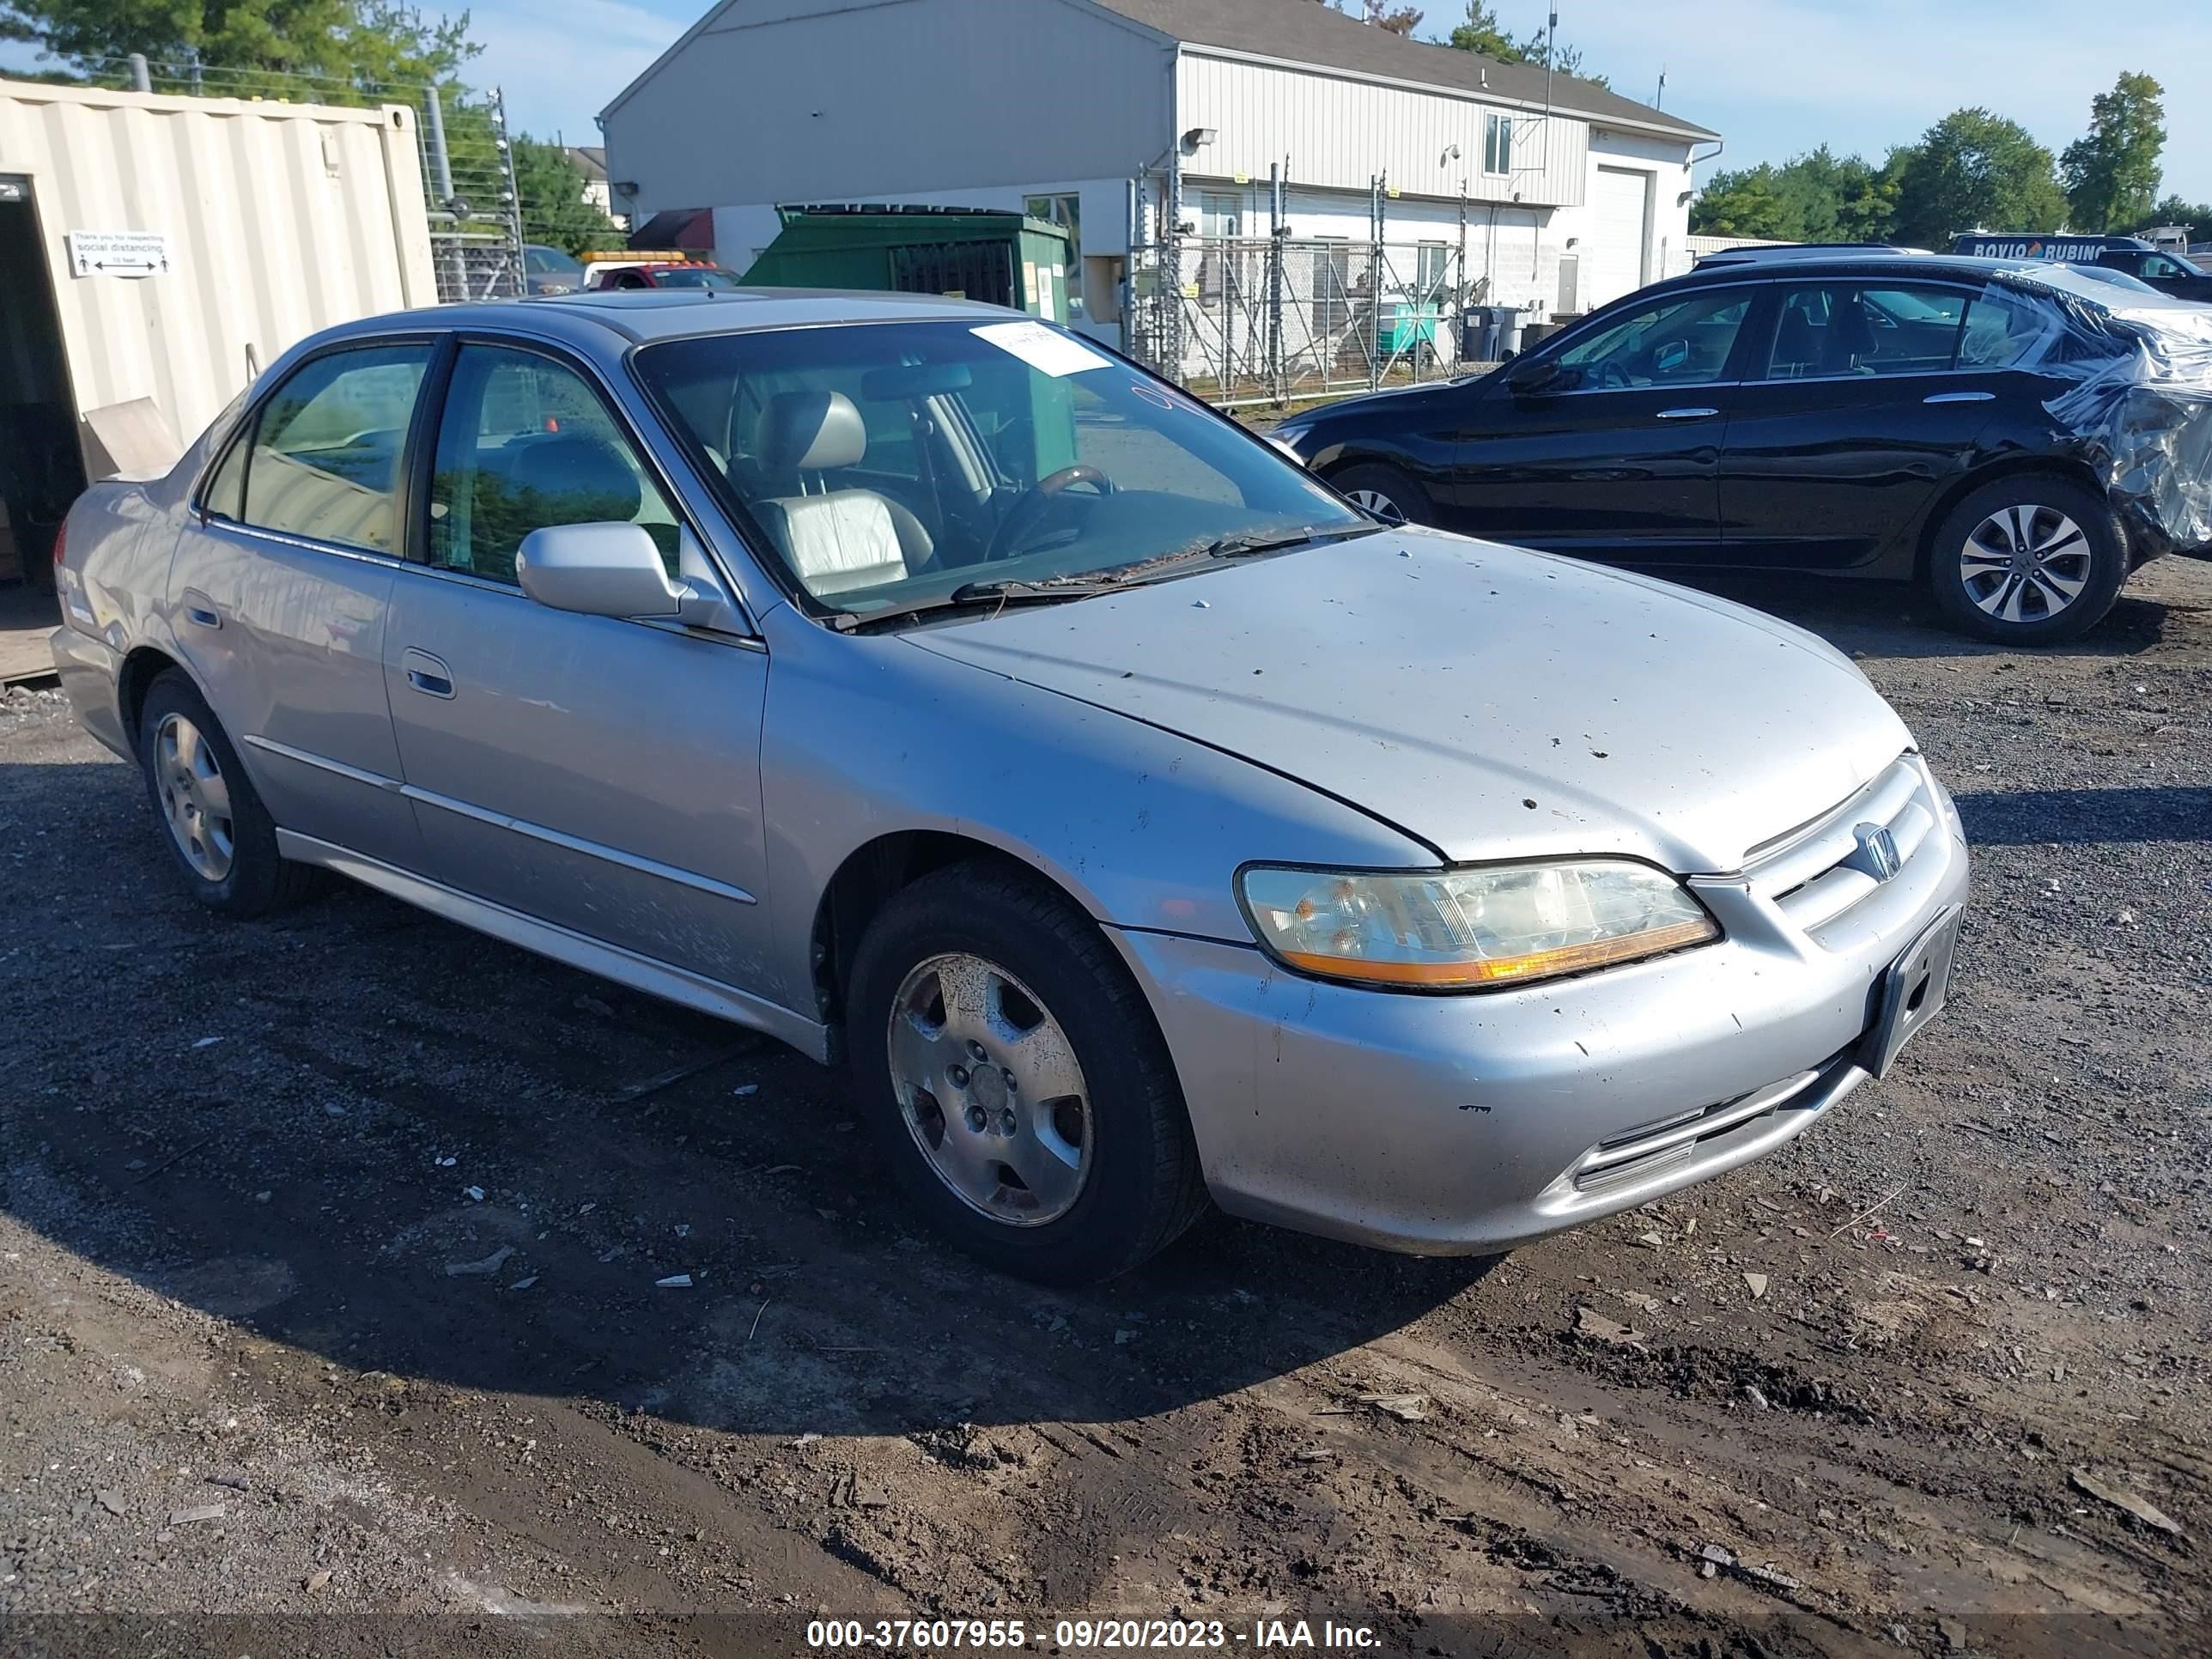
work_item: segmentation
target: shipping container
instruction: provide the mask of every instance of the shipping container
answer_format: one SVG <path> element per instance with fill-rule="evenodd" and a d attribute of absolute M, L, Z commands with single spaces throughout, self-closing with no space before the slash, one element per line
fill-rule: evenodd
<path fill-rule="evenodd" d="M 85 477 L 166 465 L 277 355 L 309 332 L 366 315 L 436 302 L 414 111 L 186 97 L 0 80 L 0 510 L 29 569 Z"/>

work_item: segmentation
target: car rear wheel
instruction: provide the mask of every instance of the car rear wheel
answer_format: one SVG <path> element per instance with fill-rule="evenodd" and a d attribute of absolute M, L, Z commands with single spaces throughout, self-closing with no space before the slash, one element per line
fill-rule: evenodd
<path fill-rule="evenodd" d="M 1419 483 L 1396 468 L 1378 464 L 1360 464 L 1332 475 L 1328 482 L 1358 507 L 1389 524 L 1434 525 L 1436 520 L 1431 504 Z"/>
<path fill-rule="evenodd" d="M 1205 1208 L 1205 1190 L 1173 1065 L 1140 992 L 1089 918 L 1037 878 L 974 862 L 931 874 L 894 896 L 867 931 L 853 966 L 848 1026 L 854 1077 L 902 1187 L 916 1206 L 970 1254 L 1001 1271 L 1058 1285 L 1097 1283 L 1133 1268 L 1176 1238 Z"/>
<path fill-rule="evenodd" d="M 161 673 L 148 689 L 139 720 L 139 756 L 150 799 L 164 830 L 164 840 L 195 896 L 210 908 L 240 918 L 258 915 L 296 902 L 313 890 L 320 874 L 316 868 L 283 859 L 277 849 L 275 827 L 228 739 L 192 682 L 179 670 L 172 669 Z"/>
<path fill-rule="evenodd" d="M 2127 573 L 2126 541 L 2117 516 L 2101 495 L 2069 480 L 2032 474 L 1998 481 L 1969 493 L 1936 529 L 1927 573 L 1934 597 L 1955 628 L 1998 643 L 2025 645 L 2057 643 L 2077 637 L 2100 621 L 2115 603 Z"/>

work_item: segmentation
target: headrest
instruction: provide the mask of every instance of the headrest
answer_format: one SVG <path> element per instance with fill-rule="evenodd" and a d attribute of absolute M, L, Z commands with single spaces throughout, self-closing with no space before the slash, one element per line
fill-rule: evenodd
<path fill-rule="evenodd" d="M 850 398 L 836 392 L 799 392 L 781 393 L 770 402 L 761 428 L 761 459 L 774 471 L 814 471 L 858 465 L 866 453 L 866 433 L 860 414 Z"/>
<path fill-rule="evenodd" d="M 576 523 L 634 520 L 643 499 L 636 473 L 611 442 L 593 434 L 572 432 L 529 444 L 516 459 L 511 475 L 514 487 L 541 495 L 556 515 L 556 522 Z"/>

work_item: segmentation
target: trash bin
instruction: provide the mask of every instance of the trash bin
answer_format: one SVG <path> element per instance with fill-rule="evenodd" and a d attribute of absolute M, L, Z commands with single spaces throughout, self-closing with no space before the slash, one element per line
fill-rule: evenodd
<path fill-rule="evenodd" d="M 1459 358 L 1462 362 L 1493 362 L 1498 361 L 1499 307 L 1475 306 L 1466 308 L 1462 317 L 1459 345 Z"/>
<path fill-rule="evenodd" d="M 1522 349 L 1523 311 L 1516 307 L 1493 307 L 1497 320 L 1496 360 L 1501 360 L 1517 354 Z"/>

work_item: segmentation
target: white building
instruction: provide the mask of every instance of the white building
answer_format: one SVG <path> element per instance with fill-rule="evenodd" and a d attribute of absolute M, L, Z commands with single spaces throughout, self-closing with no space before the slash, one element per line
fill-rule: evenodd
<path fill-rule="evenodd" d="M 1692 155 L 1713 132 L 1588 83 L 1396 36 L 1310 0 L 722 0 L 611 103 L 601 116 L 614 208 L 638 216 L 677 207 L 713 208 L 720 258 L 740 270 L 775 235 L 777 203 L 920 203 L 1023 210 L 1059 218 L 1077 228 L 1085 324 L 1114 332 L 1131 241 L 1157 240 L 1170 200 L 1194 234 L 1266 237 L 1271 227 L 1271 168 L 1285 180 L 1284 222 L 1293 238 L 1370 240 L 1378 196 L 1389 243 L 1466 252 L 1466 279 L 1488 279 L 1482 298 L 1549 317 L 1583 311 L 1686 265 Z"/>

